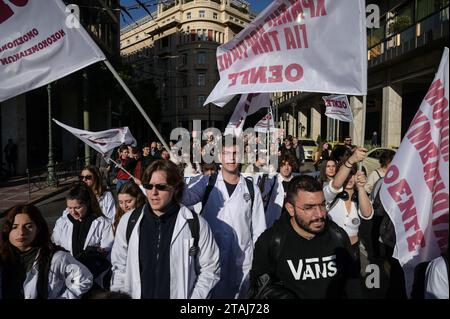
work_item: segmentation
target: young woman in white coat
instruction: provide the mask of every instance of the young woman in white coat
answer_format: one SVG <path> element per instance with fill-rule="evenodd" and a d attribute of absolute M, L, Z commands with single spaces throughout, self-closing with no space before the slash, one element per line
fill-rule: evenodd
<path fill-rule="evenodd" d="M 201 299 L 208 298 L 212 289 L 219 280 L 220 271 L 219 262 L 219 251 L 210 228 L 204 219 L 198 215 L 198 239 L 197 247 L 194 246 L 194 237 L 187 221 L 194 219 L 194 213 L 179 203 L 184 187 L 184 181 L 176 165 L 170 161 L 164 160 L 156 160 L 145 170 L 142 180 L 142 185 L 146 190 L 148 201 L 136 219 L 130 235 L 127 239 L 127 230 L 129 226 L 129 219 L 135 214 L 126 214 L 120 219 L 111 256 L 113 274 L 111 281 L 111 290 L 124 292 L 136 299 Z"/>
<path fill-rule="evenodd" d="M 109 191 L 106 188 L 102 181 L 101 175 L 99 170 L 96 166 L 90 165 L 83 168 L 79 177 L 81 181 L 82 181 L 92 190 L 96 197 L 103 214 L 113 222 L 116 213 L 115 206 L 115 202 L 113 194 Z"/>
<path fill-rule="evenodd" d="M 68 253 L 56 247 L 50 240 L 50 232 L 48 226 L 39 209 L 31 205 L 19 205 L 10 210 L 7 215 L 2 227 L 0 241 L 0 299 L 76 299 L 89 290 L 93 282 L 92 275 L 87 268 L 76 260 Z"/>
<path fill-rule="evenodd" d="M 122 185 L 118 192 L 118 203 L 114 220 L 113 225 L 113 232 L 115 233 L 117 229 L 119 222 L 123 215 L 130 213 L 135 209 L 141 207 L 145 204 L 147 200 L 145 196 L 142 191 L 136 183 L 132 181 L 130 181 L 123 185 Z"/>

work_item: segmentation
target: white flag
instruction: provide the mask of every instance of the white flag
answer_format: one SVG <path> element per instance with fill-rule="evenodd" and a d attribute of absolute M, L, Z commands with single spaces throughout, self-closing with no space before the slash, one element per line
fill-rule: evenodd
<path fill-rule="evenodd" d="M 254 92 L 282 92 L 291 91 L 322 92 L 353 95 L 365 95 L 367 91 L 367 53 L 365 0 L 344 1 L 324 0 L 295 1 L 275 0 L 244 29 L 230 41 L 218 47 L 216 54 L 220 80 L 205 102 L 223 106 L 235 95 Z"/>
<path fill-rule="evenodd" d="M 104 55 L 80 24 L 75 15 L 68 10 L 61 0 L 33 0 L 7 1 L 1 0 L 0 5 L 0 102 L 28 91 L 42 86 L 83 68 L 91 64 L 105 59 Z"/>
<path fill-rule="evenodd" d="M 404 268 L 407 292 L 411 290 L 414 267 L 421 262 L 430 260 L 439 256 L 448 245 L 449 225 L 449 108 L 448 104 L 449 92 L 449 74 L 448 59 L 449 51 L 446 47 L 438 71 L 427 93 L 400 146 L 384 179 L 384 183 L 381 189 L 381 199 L 384 206 L 395 227 L 396 237 L 396 246 L 394 250 L 394 256 Z"/>
<path fill-rule="evenodd" d="M 350 105 L 348 99 L 346 95 L 332 95 L 328 96 L 321 97 L 324 101 L 326 107 L 326 111 L 325 115 L 330 118 L 345 122 L 353 122 L 353 117 Z"/>
<path fill-rule="evenodd" d="M 239 137 L 242 133 L 245 122 L 247 115 L 250 115 L 256 112 L 260 109 L 266 107 L 270 107 L 270 94 L 246 94 L 242 95 L 235 109 L 225 130 L 225 134 L 231 134 Z"/>
<path fill-rule="evenodd" d="M 93 132 L 77 129 L 64 124 L 54 119 L 53 121 L 63 128 L 67 130 L 88 145 L 98 152 L 102 154 L 105 159 L 109 160 L 114 149 L 115 148 L 123 144 L 131 145 L 136 146 L 136 141 L 130 132 L 128 127 L 124 127 L 102 131 L 97 132 Z"/>
<path fill-rule="evenodd" d="M 258 132 L 266 133 L 269 131 L 273 132 L 274 130 L 275 132 L 275 127 L 272 112 L 270 112 L 267 114 L 255 125 L 254 130 Z"/>

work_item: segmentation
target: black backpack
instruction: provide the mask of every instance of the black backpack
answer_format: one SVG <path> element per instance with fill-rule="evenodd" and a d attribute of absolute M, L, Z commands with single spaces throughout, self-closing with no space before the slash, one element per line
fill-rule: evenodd
<path fill-rule="evenodd" d="M 382 217 L 386 215 L 386 212 L 383 205 L 382 204 L 380 196 L 380 190 L 382 185 L 384 181 L 384 178 L 380 176 L 380 177 L 374 185 L 371 193 L 370 194 L 369 199 L 371 200 L 373 209 L 374 211 L 374 216 L 378 216 Z"/>

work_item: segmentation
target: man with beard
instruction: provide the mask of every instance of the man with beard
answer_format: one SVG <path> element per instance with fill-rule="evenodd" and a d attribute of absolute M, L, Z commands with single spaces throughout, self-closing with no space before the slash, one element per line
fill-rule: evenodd
<path fill-rule="evenodd" d="M 320 183 L 312 177 L 303 175 L 293 178 L 288 186 L 287 199 L 285 207 L 289 215 L 282 215 L 274 225 L 263 233 L 256 242 L 250 278 L 252 286 L 250 297 L 254 297 L 260 291 L 265 278 L 269 275 L 272 282 L 278 282 L 278 288 L 281 281 L 285 290 L 290 293 L 281 293 L 277 292 L 273 295 L 265 295 L 266 298 L 288 298 L 294 295 L 298 298 L 305 299 L 342 298 L 342 297 L 355 298 L 360 297 L 361 290 L 355 261 L 351 254 L 350 241 L 344 230 L 327 218 L 326 202 Z"/>

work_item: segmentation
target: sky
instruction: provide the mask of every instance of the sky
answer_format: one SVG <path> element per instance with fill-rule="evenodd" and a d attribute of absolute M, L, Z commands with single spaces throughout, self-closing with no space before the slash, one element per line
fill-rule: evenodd
<path fill-rule="evenodd" d="M 268 6 L 273 0 L 246 0 L 250 3 L 250 7 L 253 12 L 258 13 Z M 147 14 L 143 9 L 135 9 L 133 10 L 129 10 L 129 12 L 133 17 L 135 21 Z M 137 4 L 135 0 L 120 0 L 120 4 L 125 7 L 132 6 Z M 124 21 L 121 17 L 121 28 L 133 22 L 131 20 L 128 16 L 124 15 L 126 20 Z M 148 8 L 150 12 L 156 11 L 156 6 L 152 6 Z M 145 0 L 140 1 L 144 3 L 150 2 Z M 155 3 L 158 1 L 153 1 L 150 3 Z"/>

